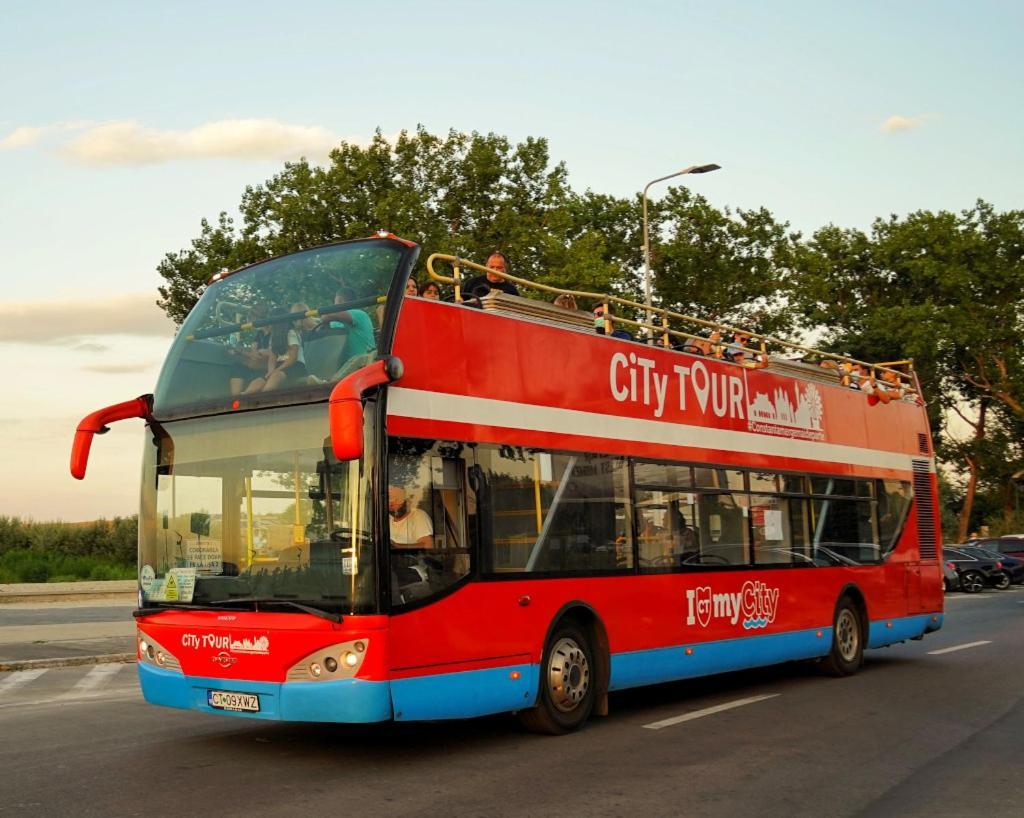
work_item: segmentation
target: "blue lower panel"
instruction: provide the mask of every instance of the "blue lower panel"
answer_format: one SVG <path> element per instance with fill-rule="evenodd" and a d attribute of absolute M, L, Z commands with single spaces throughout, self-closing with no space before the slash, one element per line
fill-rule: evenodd
<path fill-rule="evenodd" d="M 374 722 L 388 720 L 392 715 L 389 683 L 347 679 L 331 681 L 275 683 L 192 677 L 140 663 L 138 669 L 141 687 L 145 700 L 154 704 L 226 715 L 292 721 L 342 722 Z M 260 713 L 251 713 L 219 710 L 208 706 L 208 693 L 211 689 L 258 694 L 260 702 Z"/>
<path fill-rule="evenodd" d="M 410 720 L 468 718 L 530 707 L 535 703 L 539 679 L 539 665 L 522 664 L 502 667 L 397 679 L 391 682 L 395 720 Z"/>
<path fill-rule="evenodd" d="M 938 629 L 942 623 L 942 614 L 923 614 L 914 616 L 874 621 L 870 622 L 869 629 L 868 648 L 877 648 L 914 638 Z M 938 621 L 933 620 L 937 615 Z"/>
<path fill-rule="evenodd" d="M 739 670 L 789 661 L 817 658 L 827 654 L 831 646 L 832 628 L 822 628 L 725 640 L 614 654 L 611 658 L 610 690 L 614 690 Z"/>

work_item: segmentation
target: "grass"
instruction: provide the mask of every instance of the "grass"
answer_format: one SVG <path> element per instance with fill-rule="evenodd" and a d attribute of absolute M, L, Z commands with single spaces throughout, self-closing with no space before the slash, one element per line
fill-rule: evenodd
<path fill-rule="evenodd" d="M 134 564 L 117 563 L 107 558 L 92 556 L 76 556 L 16 547 L 0 555 L 0 583 L 47 582 L 90 580 L 112 580 L 135 579 L 137 570 Z"/>

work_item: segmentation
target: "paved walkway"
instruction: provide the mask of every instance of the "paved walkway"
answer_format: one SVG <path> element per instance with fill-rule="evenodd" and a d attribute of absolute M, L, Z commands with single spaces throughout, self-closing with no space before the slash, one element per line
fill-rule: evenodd
<path fill-rule="evenodd" d="M 86 601 L 64 602 L 47 602 L 31 596 L 21 596 L 22 601 L 0 605 L 0 666 L 43 660 L 79 662 L 95 657 L 135 652 L 135 623 L 131 613 L 134 606 L 120 598 L 108 597 Z"/>

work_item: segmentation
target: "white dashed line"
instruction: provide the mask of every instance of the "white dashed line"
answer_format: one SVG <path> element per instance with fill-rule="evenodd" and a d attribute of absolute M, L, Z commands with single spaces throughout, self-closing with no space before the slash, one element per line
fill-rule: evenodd
<path fill-rule="evenodd" d="M 0 682 L 0 695 L 6 694 L 46 673 L 48 669 L 35 669 L 33 670 L 17 671 L 11 672 L 9 677 Z"/>
<path fill-rule="evenodd" d="M 741 699 L 729 702 L 670 718 L 643 725 L 645 729 L 657 730 L 739 707 L 755 703 L 776 697 L 781 694 L 768 694 Z"/>
<path fill-rule="evenodd" d="M 64 695 L 68 698 L 75 698 L 84 694 L 88 694 L 96 688 L 104 684 L 120 671 L 125 666 L 119 662 L 94 666 L 82 679 L 78 681 L 72 689 Z"/>
<path fill-rule="evenodd" d="M 991 640 L 983 640 L 959 645 L 933 651 L 929 651 L 927 655 L 939 655 L 954 652 L 984 645 L 991 644 Z"/>

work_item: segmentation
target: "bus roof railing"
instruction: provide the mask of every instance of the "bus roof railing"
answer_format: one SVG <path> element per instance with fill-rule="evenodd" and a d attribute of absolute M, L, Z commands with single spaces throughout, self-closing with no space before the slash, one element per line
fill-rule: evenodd
<path fill-rule="evenodd" d="M 520 278 L 450 254 L 432 253 L 427 260 L 427 273 L 436 282 L 455 286 L 455 301 L 462 303 L 463 268 L 495 276 L 524 288 L 556 295 L 566 295 L 604 305 L 605 333 L 610 334 L 614 323 L 645 330 L 651 339 L 660 338 L 661 346 L 672 347 L 671 338 L 680 338 L 711 349 L 713 357 L 722 357 L 730 343 L 719 337 L 724 333 L 744 335 L 757 343 L 759 347 L 746 347 L 745 351 L 760 357 L 759 361 L 747 365 L 753 367 L 767 366 L 769 362 L 770 348 L 777 348 L 817 357 L 820 362 L 830 361 L 840 373 L 840 380 L 846 383 L 854 366 L 864 367 L 872 376 L 877 372 L 888 372 L 895 375 L 903 388 L 912 393 L 918 392 L 912 359 L 874 363 L 826 351 L 723 323 L 687 315 L 656 306 L 648 306 L 614 295 L 556 287 Z M 656 316 L 661 324 L 634 320 L 612 314 L 608 308 L 612 304 Z M 718 334 L 718 338 L 703 336 L 670 327 L 670 320 L 689 328 L 699 327 L 711 331 L 711 336 Z M 451 263 L 453 276 L 445 276 L 435 271 L 435 262 Z"/>

